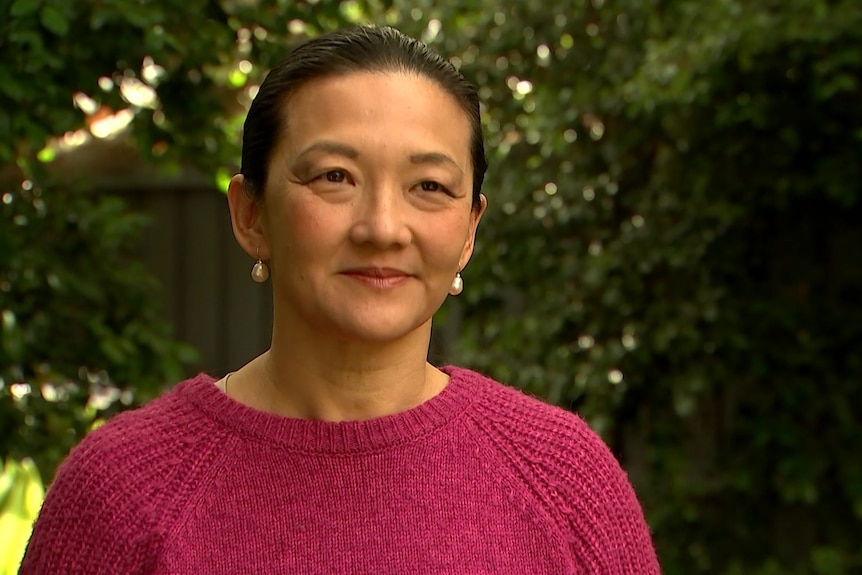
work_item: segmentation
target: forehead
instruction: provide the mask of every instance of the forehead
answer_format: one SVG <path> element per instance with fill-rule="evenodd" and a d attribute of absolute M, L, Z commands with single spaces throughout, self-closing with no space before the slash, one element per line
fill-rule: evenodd
<path fill-rule="evenodd" d="M 279 146 L 285 151 L 302 149 L 314 140 L 321 139 L 350 140 L 351 144 L 364 147 L 378 145 L 389 150 L 401 148 L 445 148 L 448 153 L 456 155 L 469 162 L 471 135 L 470 118 L 455 97 L 434 81 L 422 75 L 406 72 L 356 72 L 313 79 L 303 84 L 285 100 L 283 109 L 284 119 Z"/>

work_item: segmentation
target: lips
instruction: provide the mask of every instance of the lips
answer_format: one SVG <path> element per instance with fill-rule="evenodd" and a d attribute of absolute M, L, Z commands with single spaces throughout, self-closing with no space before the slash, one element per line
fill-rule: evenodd
<path fill-rule="evenodd" d="M 347 270 L 341 273 L 352 275 L 362 275 L 371 277 L 386 278 L 405 276 L 410 276 L 411 274 L 395 268 L 381 267 L 358 267 Z"/>
<path fill-rule="evenodd" d="M 382 267 L 359 267 L 347 269 L 341 272 L 341 274 L 360 283 L 374 287 L 381 288 L 395 287 L 404 283 L 412 277 L 412 274 L 396 268 Z"/>

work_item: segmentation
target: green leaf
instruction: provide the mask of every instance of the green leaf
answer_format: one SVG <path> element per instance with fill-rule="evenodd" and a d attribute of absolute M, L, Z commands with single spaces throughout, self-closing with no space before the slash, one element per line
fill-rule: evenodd
<path fill-rule="evenodd" d="M 0 66 L 0 93 L 5 93 L 10 99 L 20 101 L 24 99 L 27 94 L 27 90 L 24 84 L 18 81 L 17 76 L 11 73 L 7 68 Z"/>
<path fill-rule="evenodd" d="M 32 525 L 35 520 L 44 497 L 44 488 L 38 470 L 31 459 L 19 463 L 8 459 L 6 465 L 0 469 L 0 476 L 6 488 L 0 496 L 0 531 L 3 535 L 4 546 L 0 559 L 0 573 L 16 573 L 32 531 Z"/>
<path fill-rule="evenodd" d="M 11 6 L 10 13 L 13 16 L 24 16 L 33 13 L 38 9 L 42 2 L 42 0 L 14 0 Z"/>
<path fill-rule="evenodd" d="M 66 36 L 69 31 L 69 22 L 63 13 L 59 11 L 55 6 L 47 5 L 42 8 L 40 15 L 40 19 L 42 24 L 50 31 L 59 36 Z"/>

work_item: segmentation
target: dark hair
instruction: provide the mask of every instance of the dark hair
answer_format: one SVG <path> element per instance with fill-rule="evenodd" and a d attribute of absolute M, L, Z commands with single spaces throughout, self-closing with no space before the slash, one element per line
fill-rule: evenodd
<path fill-rule="evenodd" d="M 323 34 L 299 45 L 268 73 L 251 105 L 244 124 L 241 171 L 249 192 L 254 195 L 262 195 L 272 154 L 282 131 L 286 117 L 283 105 L 289 95 L 309 81 L 318 78 L 355 72 L 380 72 L 393 71 L 414 73 L 427 77 L 453 96 L 468 116 L 472 127 L 471 156 L 473 167 L 473 208 L 478 208 L 481 189 L 487 167 L 481 124 L 478 95 L 475 89 L 451 63 L 420 42 L 391 27 L 357 27 Z"/>

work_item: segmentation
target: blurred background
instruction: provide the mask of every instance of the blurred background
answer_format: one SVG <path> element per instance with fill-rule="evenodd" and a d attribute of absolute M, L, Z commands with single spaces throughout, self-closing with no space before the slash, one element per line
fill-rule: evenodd
<path fill-rule="evenodd" d="M 43 494 L 64 454 L 86 433 L 117 411 L 141 403 L 200 370 L 220 377 L 264 350 L 269 340 L 270 293 L 249 279 L 250 261 L 232 239 L 224 191 L 237 166 L 243 115 L 264 74 L 292 45 L 324 31 L 357 23 L 390 24 L 426 41 L 460 68 L 480 90 L 490 167 L 485 190 L 490 202 L 461 297 L 449 299 L 435 322 L 432 361 L 470 366 L 581 414 L 607 441 L 630 475 L 644 506 L 666 575 L 862 574 L 862 201 L 862 1 L 846 0 L 472 0 L 459 3 L 422 0 L 1 0 L 0 15 L 0 456 L 0 573 L 14 573 Z"/>

